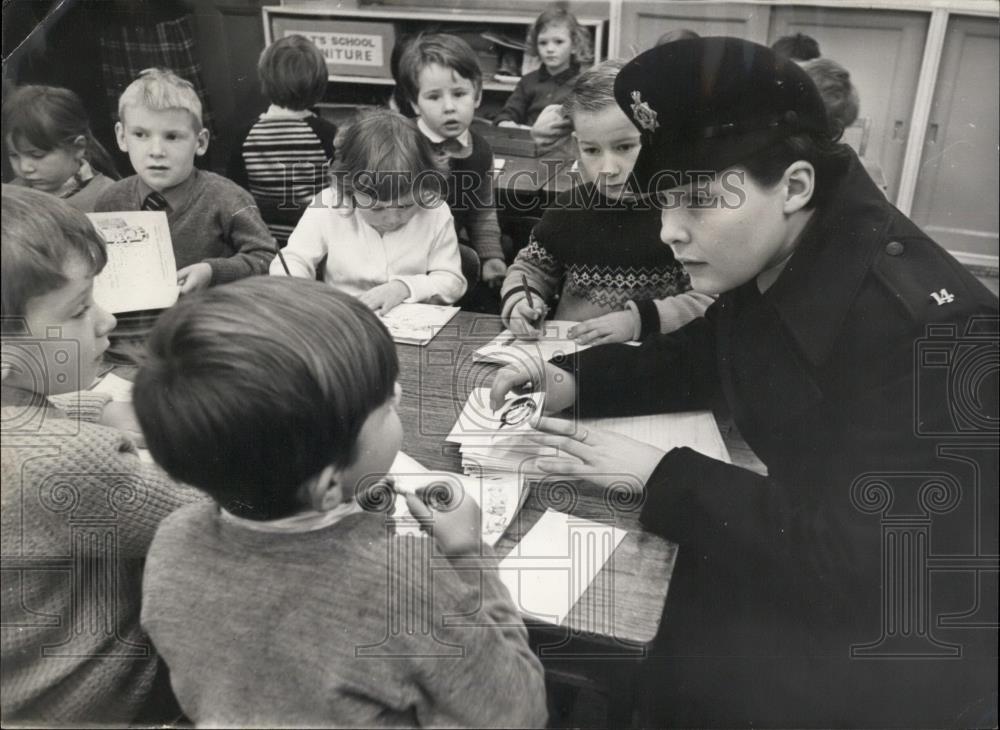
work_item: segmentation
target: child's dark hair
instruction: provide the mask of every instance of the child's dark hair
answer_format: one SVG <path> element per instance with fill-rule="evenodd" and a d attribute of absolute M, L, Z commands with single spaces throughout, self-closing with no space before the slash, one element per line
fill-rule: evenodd
<path fill-rule="evenodd" d="M 336 141 L 336 156 L 331 168 L 332 185 L 337 189 L 341 200 L 346 200 L 357 191 L 379 201 L 393 201 L 410 192 L 419 204 L 428 204 L 443 194 L 444 178 L 437 166 L 429 142 L 417 127 L 415 122 L 391 110 L 381 109 L 364 114 L 339 134 Z"/>
<path fill-rule="evenodd" d="M 541 13 L 529 30 L 527 45 L 527 52 L 533 56 L 537 56 L 538 36 L 547 28 L 554 25 L 561 25 L 567 28 L 571 37 L 572 56 L 578 64 L 590 64 L 593 60 L 592 40 L 589 33 L 568 9 L 565 3 L 555 3 Z"/>
<path fill-rule="evenodd" d="M 419 94 L 419 73 L 430 64 L 436 64 L 450 69 L 460 77 L 472 83 L 477 94 L 482 90 L 482 73 L 476 54 L 465 40 L 451 34 L 422 34 L 406 42 L 398 61 L 397 82 L 402 92 L 401 99 L 408 105 L 415 102 Z"/>
<path fill-rule="evenodd" d="M 821 56 L 818 43 L 814 38 L 802 33 L 780 37 L 774 42 L 771 47 L 775 54 L 796 61 L 807 61 Z"/>
<path fill-rule="evenodd" d="M 110 155 L 94 136 L 90 128 L 87 113 L 80 99 L 73 91 L 64 88 L 38 85 L 27 85 L 14 90 L 3 105 L 2 115 L 5 144 L 12 144 L 16 147 L 25 141 L 38 149 L 46 152 L 59 148 L 72 148 L 79 137 L 84 137 L 86 146 L 84 157 L 94 169 L 115 180 L 120 178 Z"/>
<path fill-rule="evenodd" d="M 153 458 L 174 478 L 204 491 L 231 514 L 264 521 L 291 515 L 303 509 L 299 488 L 329 464 L 342 469 L 357 460 L 357 436 L 369 415 L 393 396 L 399 367 L 395 347 L 385 327 L 362 302 L 319 282 L 281 277 L 253 277 L 185 298 L 161 316 L 148 339 L 148 355 L 136 376 L 133 398 L 136 413 Z"/>
<path fill-rule="evenodd" d="M 804 160 L 812 164 L 815 172 L 814 193 L 805 208 L 823 207 L 849 166 L 852 153 L 847 145 L 834 142 L 831 137 L 821 134 L 800 133 L 786 138 L 758 152 L 739 163 L 757 183 L 764 187 L 773 186 L 780 180 L 789 166 L 796 161 Z"/>
<path fill-rule="evenodd" d="M 821 57 L 806 62 L 801 65 L 816 85 L 824 102 L 831 127 L 831 136 L 835 139 L 839 139 L 845 129 L 856 121 L 859 113 L 859 96 L 855 87 L 851 82 L 849 72 L 838 63 L 830 59 Z"/>
<path fill-rule="evenodd" d="M 2 219 L 0 225 L 2 244 L 2 313 L 2 334 L 24 334 L 23 321 L 29 300 L 59 288 L 66 283 L 65 267 L 71 256 L 76 256 L 87 265 L 91 274 L 96 275 L 104 268 L 107 258 L 105 241 L 84 213 L 74 208 L 63 200 L 43 192 L 19 186 L 2 185 Z M 30 333 L 40 337 L 45 333 Z"/>
<path fill-rule="evenodd" d="M 257 67 L 263 95 L 272 103 L 296 111 L 308 109 L 322 101 L 327 87 L 328 71 L 323 54 L 312 42 L 300 35 L 288 35 L 274 42 L 262 51 Z"/>

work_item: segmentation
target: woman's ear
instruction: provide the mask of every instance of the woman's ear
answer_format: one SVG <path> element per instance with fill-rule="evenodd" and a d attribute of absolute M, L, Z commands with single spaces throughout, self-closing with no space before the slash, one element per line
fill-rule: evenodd
<path fill-rule="evenodd" d="M 784 178 L 785 197 L 783 208 L 784 215 L 791 215 L 805 208 L 813 196 L 815 189 L 815 170 L 812 164 L 802 159 L 791 164 L 786 170 Z"/>

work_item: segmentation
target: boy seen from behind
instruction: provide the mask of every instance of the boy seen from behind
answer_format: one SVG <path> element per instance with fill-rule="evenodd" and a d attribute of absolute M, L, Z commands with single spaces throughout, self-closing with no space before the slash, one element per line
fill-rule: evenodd
<path fill-rule="evenodd" d="M 265 274 L 275 253 L 275 244 L 251 195 L 227 178 L 194 168 L 195 158 L 206 153 L 210 135 L 202 123 L 202 105 L 192 85 L 168 70 L 148 69 L 126 88 L 119 101 L 119 122 L 115 125 L 119 148 L 127 154 L 137 174 L 113 184 L 97 200 L 95 211 L 163 210 L 167 214 L 182 294 L 257 274 Z"/>
<path fill-rule="evenodd" d="M 319 282 L 270 276 L 250 279 L 181 302 L 162 316 L 149 339 L 150 357 L 137 376 L 133 399 L 151 451 L 168 472 L 212 496 L 214 503 L 180 511 L 157 532 L 144 575 L 143 621 L 170 668 L 173 686 L 184 712 L 197 725 L 276 726 L 544 726 L 546 717 L 543 669 L 528 647 L 526 630 L 496 572 L 493 552 L 479 541 L 478 507 L 466 498 L 452 510 L 432 513 L 418 496 L 406 498 L 414 516 L 434 522 L 435 555 L 426 536 L 398 536 L 386 513 L 361 509 L 388 496 L 380 483 L 395 459 L 402 440 L 396 349 L 383 324 L 361 301 Z"/>

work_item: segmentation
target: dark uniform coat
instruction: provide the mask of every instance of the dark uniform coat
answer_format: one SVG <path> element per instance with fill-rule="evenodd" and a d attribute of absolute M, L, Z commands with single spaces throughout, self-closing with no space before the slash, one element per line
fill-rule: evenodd
<path fill-rule="evenodd" d="M 975 725 L 996 720 L 997 656 L 997 298 L 886 200 L 855 159 L 824 208 L 816 211 L 779 279 L 762 295 L 753 281 L 722 295 L 701 320 L 638 347 L 596 347 L 576 357 L 580 410 L 587 416 L 711 408 L 721 395 L 741 433 L 768 468 L 768 478 L 702 456 L 688 448 L 671 450 L 646 484 L 642 523 L 681 545 L 651 674 L 657 705 L 654 725 Z"/>

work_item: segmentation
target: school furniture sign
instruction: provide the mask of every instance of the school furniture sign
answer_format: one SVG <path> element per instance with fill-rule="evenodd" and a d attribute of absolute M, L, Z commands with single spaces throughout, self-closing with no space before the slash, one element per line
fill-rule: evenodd
<path fill-rule="evenodd" d="M 341 76 L 391 77 L 390 57 L 395 38 L 393 23 L 330 19 L 298 14 L 283 15 L 275 11 L 265 16 L 268 23 L 265 29 L 268 41 L 292 35 L 301 35 L 315 44 L 323 54 L 331 77 Z"/>

